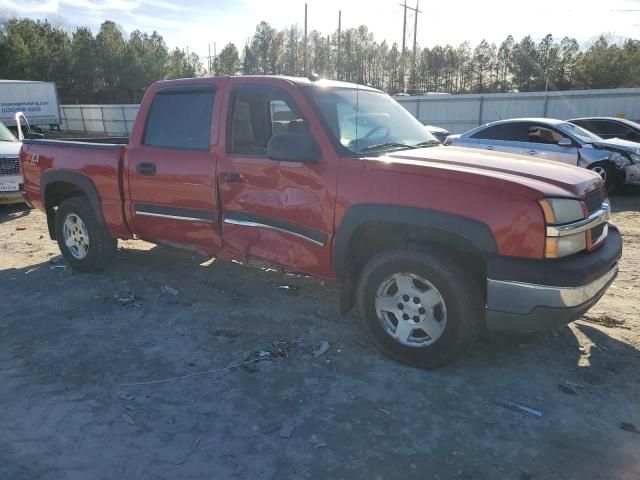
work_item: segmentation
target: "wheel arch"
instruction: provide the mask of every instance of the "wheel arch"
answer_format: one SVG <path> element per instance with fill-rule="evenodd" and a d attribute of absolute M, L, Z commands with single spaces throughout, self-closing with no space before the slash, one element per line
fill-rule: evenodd
<path fill-rule="evenodd" d="M 336 234 L 334 245 L 333 266 L 336 277 L 342 285 L 340 304 L 342 313 L 348 311 L 352 306 L 355 287 L 359 273 L 370 258 L 387 249 L 414 247 L 435 249 L 445 255 L 454 255 L 460 262 L 477 272 L 479 278 L 486 273 L 485 256 L 498 254 L 498 247 L 492 232 L 487 225 L 479 221 L 453 214 L 418 208 L 375 204 L 373 205 L 359 205 L 349 208 Z"/>
<path fill-rule="evenodd" d="M 41 177 L 40 189 L 42 202 L 47 216 L 47 221 L 50 238 L 55 241 L 55 209 L 66 199 L 71 197 L 83 195 L 88 199 L 91 208 L 100 224 L 105 224 L 100 201 L 97 189 L 91 179 L 81 173 L 61 170 L 46 170 Z"/>

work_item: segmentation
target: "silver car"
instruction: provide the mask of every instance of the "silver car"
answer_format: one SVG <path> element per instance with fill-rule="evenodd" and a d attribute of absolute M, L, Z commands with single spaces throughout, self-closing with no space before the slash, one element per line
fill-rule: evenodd
<path fill-rule="evenodd" d="M 624 185 L 640 186 L 640 144 L 618 139 L 605 140 L 578 126 L 565 121 L 545 118 L 524 118 L 497 121 L 480 126 L 460 135 L 450 135 L 444 144 L 498 151 L 555 161 L 587 168 L 599 174 L 605 180 L 609 193 Z"/>

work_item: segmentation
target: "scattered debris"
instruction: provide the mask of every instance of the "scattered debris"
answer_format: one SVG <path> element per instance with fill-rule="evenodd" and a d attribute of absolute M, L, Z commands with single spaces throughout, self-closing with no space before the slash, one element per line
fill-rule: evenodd
<path fill-rule="evenodd" d="M 621 422 L 619 426 L 620 429 L 630 432 L 638 434 L 640 434 L 640 430 L 638 430 L 636 426 L 632 423 L 626 422 Z"/>
<path fill-rule="evenodd" d="M 543 412 L 537 409 L 512 401 L 498 398 L 494 398 L 493 403 L 499 406 L 512 410 L 521 412 L 530 416 L 538 418 L 543 416 Z"/>
<path fill-rule="evenodd" d="M 137 298 L 133 292 L 127 291 L 121 291 L 114 293 L 113 298 L 114 302 L 120 306 L 125 307 L 130 305 L 136 307 L 141 307 L 141 305 L 136 302 Z"/>
<path fill-rule="evenodd" d="M 270 350 L 272 357 L 277 358 L 275 357 L 289 358 L 292 354 L 296 353 L 300 353 L 302 342 L 301 340 L 276 340 L 271 343 L 271 350 Z"/>
<path fill-rule="evenodd" d="M 293 294 L 297 293 L 298 288 L 297 286 L 289 285 L 281 285 L 277 287 L 280 290 L 286 291 L 287 292 Z"/>
<path fill-rule="evenodd" d="M 326 442 L 322 441 L 316 434 L 314 434 L 309 438 L 309 442 L 314 445 L 314 449 L 316 448 L 327 447 L 327 446 Z"/>
<path fill-rule="evenodd" d="M 283 424 L 279 431 L 279 435 L 281 438 L 285 438 L 287 439 L 291 437 L 296 426 L 292 423 L 286 423 L 284 424 Z"/>
<path fill-rule="evenodd" d="M 119 395 L 119 398 L 125 401 L 131 401 L 135 399 L 135 396 L 131 395 L 130 395 L 123 394 Z"/>
<path fill-rule="evenodd" d="M 26 230 L 26 227 L 23 227 L 19 226 L 14 229 L 17 231 L 22 231 Z"/>
<path fill-rule="evenodd" d="M 575 390 L 568 386 L 563 384 L 558 384 L 557 386 L 560 391 L 565 394 L 570 395 L 577 395 L 577 393 Z"/>
<path fill-rule="evenodd" d="M 135 425 L 136 423 L 130 416 L 126 414 L 122 414 L 122 418 L 130 425 Z"/>
<path fill-rule="evenodd" d="M 66 270 L 67 266 L 65 265 L 51 265 L 50 268 L 52 270 L 59 269 Z"/>
<path fill-rule="evenodd" d="M 178 290 L 174 288 L 167 285 L 162 285 L 161 290 L 162 292 L 173 296 L 177 296 L 179 292 L 178 291 Z"/>
<path fill-rule="evenodd" d="M 605 313 L 596 316 L 591 314 L 583 316 L 581 320 L 586 322 L 595 324 L 610 328 L 618 327 L 619 328 L 630 329 L 630 327 L 624 325 L 626 321 L 622 320 L 619 320 Z"/>
<path fill-rule="evenodd" d="M 379 411 L 389 416 L 391 416 L 391 412 L 383 408 L 378 408 Z"/>
<path fill-rule="evenodd" d="M 326 341 L 322 341 L 318 349 L 313 352 L 315 358 L 319 357 L 323 355 L 329 350 L 330 346 L 330 344 Z"/>

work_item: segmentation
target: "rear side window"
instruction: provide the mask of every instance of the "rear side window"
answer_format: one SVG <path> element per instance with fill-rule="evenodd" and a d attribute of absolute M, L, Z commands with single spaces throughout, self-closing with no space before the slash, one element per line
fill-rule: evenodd
<path fill-rule="evenodd" d="M 528 140 L 528 131 L 527 124 L 523 123 L 503 123 L 505 124 L 492 125 L 474 134 L 469 138 L 510 141 L 524 142 Z"/>
<path fill-rule="evenodd" d="M 214 96 L 214 91 L 212 86 L 192 87 L 184 87 L 168 88 L 157 92 L 149 112 L 143 139 L 143 145 L 167 148 L 195 150 L 209 150 Z"/>

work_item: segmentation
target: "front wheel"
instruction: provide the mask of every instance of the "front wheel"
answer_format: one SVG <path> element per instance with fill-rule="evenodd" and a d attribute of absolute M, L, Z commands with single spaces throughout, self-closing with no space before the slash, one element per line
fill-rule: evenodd
<path fill-rule="evenodd" d="M 481 306 L 479 290 L 471 276 L 455 263 L 443 261 L 442 256 L 413 250 L 400 250 L 379 254 L 368 263 L 360 276 L 356 293 L 359 314 L 364 327 L 380 350 L 389 357 L 402 363 L 423 368 L 434 368 L 449 362 L 464 344 L 473 338 L 481 311 Z"/>
<path fill-rule="evenodd" d="M 608 193 L 611 194 L 618 190 L 620 183 L 620 179 L 615 167 L 611 163 L 607 162 L 602 162 L 589 166 L 589 170 L 590 170 L 600 175 L 605 184 Z"/>
<path fill-rule="evenodd" d="M 63 201 L 57 210 L 55 226 L 56 238 L 65 261 L 75 270 L 86 272 L 94 272 L 104 269 L 108 264 L 116 250 L 117 241 L 111 237 L 105 226 L 99 223 L 93 211 L 85 197 L 72 197 Z"/>

